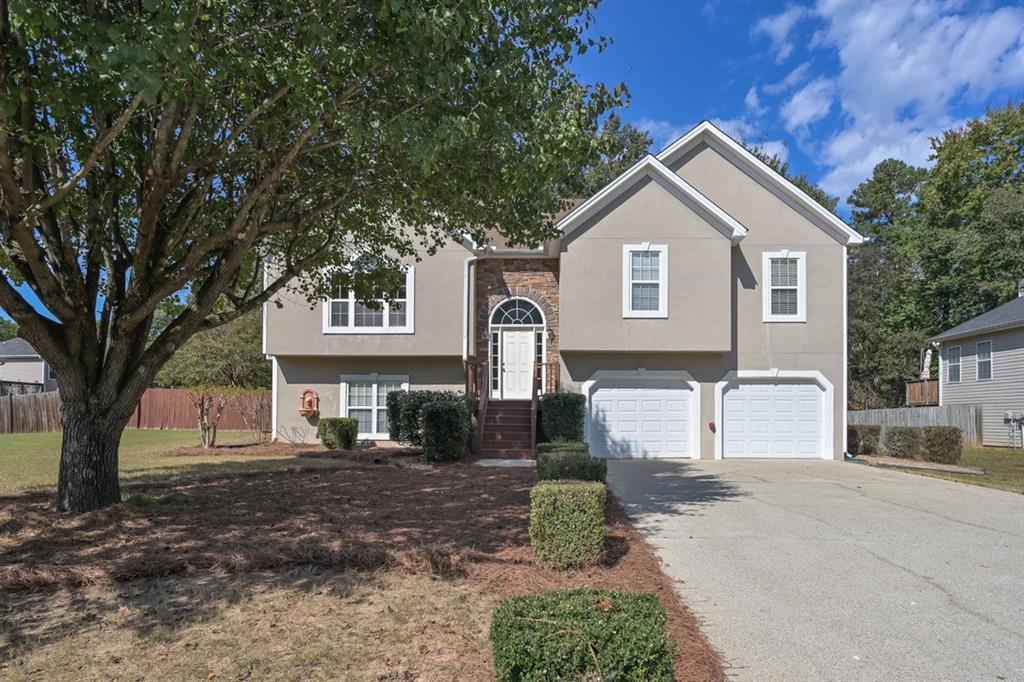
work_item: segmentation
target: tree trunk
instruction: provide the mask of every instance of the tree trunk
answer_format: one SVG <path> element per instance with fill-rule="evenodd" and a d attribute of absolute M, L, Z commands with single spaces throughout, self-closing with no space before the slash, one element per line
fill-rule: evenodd
<path fill-rule="evenodd" d="M 109 410 L 98 410 L 86 400 L 74 401 L 63 395 L 63 437 L 58 484 L 58 508 L 60 512 L 80 513 L 95 510 L 121 501 L 118 473 L 118 447 L 127 421 L 112 418 Z"/>

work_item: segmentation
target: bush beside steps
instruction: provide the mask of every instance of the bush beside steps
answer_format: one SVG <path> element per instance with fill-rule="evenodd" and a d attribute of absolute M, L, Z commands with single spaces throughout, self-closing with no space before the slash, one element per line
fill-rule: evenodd
<path fill-rule="evenodd" d="M 542 564 L 562 569 L 579 568 L 597 564 L 602 558 L 604 539 L 604 512 L 607 492 L 604 483 L 586 481 L 556 480 L 539 482 L 531 489 L 530 496 L 531 502 L 529 531 L 532 545 L 538 561 Z"/>
<path fill-rule="evenodd" d="M 496 676 L 499 682 L 564 680 L 669 681 L 673 679 L 674 648 L 667 633 L 666 614 L 654 594 L 632 593 L 586 588 L 512 597 L 499 604 L 494 613 L 490 632 Z"/>

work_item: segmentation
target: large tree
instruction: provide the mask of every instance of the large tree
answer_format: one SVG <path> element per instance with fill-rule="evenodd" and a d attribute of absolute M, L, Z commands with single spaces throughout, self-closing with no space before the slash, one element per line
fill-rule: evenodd
<path fill-rule="evenodd" d="M 583 196 L 589 197 L 613 181 L 648 153 L 653 141 L 648 133 L 628 123 L 622 122 L 618 115 L 611 114 L 604 123 L 598 140 L 601 156 L 600 160 L 587 168 L 584 174 L 585 186 Z"/>
<path fill-rule="evenodd" d="M 254 311 L 219 327 L 196 334 L 180 349 L 172 357 L 158 374 L 156 380 L 157 385 L 166 387 L 227 386 L 239 388 L 271 388 L 270 364 L 262 350 L 262 316 L 259 311 Z"/>
<path fill-rule="evenodd" d="M 258 308 L 301 272 L 304 292 L 312 298 L 351 284 L 362 298 L 397 282 L 398 262 L 466 233 L 482 244 L 487 229 L 496 227 L 513 241 L 534 241 L 552 234 L 548 219 L 566 197 L 583 191 L 582 171 L 598 157 L 597 120 L 621 100 L 624 89 L 581 84 L 569 67 L 574 55 L 605 43 L 587 37 L 593 1 L 507 0 L 356 0 L 344 4 L 331 0 L 41 0 L 0 2 L 0 305 L 58 374 L 63 407 L 63 437 L 57 500 L 59 509 L 78 513 L 119 501 L 117 451 L 120 435 L 143 391 L 175 351 L 197 332 L 216 328 Z M 154 316 L 174 296 L 189 301 L 153 335 Z M 37 311 L 20 292 L 17 284 L 25 283 L 47 309 Z M 275 263 L 265 279 L 264 261 Z"/>

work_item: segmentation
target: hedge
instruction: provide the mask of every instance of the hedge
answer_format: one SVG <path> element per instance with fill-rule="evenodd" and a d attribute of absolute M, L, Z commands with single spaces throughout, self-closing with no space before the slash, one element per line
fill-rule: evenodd
<path fill-rule="evenodd" d="M 962 432 L 960 428 L 949 426 L 931 426 L 921 428 L 922 434 L 922 441 L 920 453 L 921 458 L 927 461 L 948 464 L 956 464 L 960 459 L 962 452 Z"/>
<path fill-rule="evenodd" d="M 428 403 L 441 401 L 448 402 L 460 402 L 466 405 L 469 418 L 473 415 L 476 402 L 476 396 L 449 391 L 419 391 L 410 391 L 392 392 L 389 396 L 388 406 L 390 411 L 392 403 L 390 396 L 396 393 L 401 393 L 400 397 L 394 399 L 397 410 L 397 415 L 389 414 L 389 420 L 398 422 L 398 433 L 400 441 L 415 446 L 423 446 L 422 407 Z M 472 434 L 472 422 L 469 426 L 470 432 L 466 440 L 468 444 Z"/>
<path fill-rule="evenodd" d="M 607 462 L 602 459 L 591 458 L 588 453 L 556 450 L 552 452 L 537 452 L 537 458 L 536 469 L 539 480 L 576 480 L 606 482 Z"/>
<path fill-rule="evenodd" d="M 587 399 L 582 394 L 572 393 L 551 393 L 542 396 L 540 405 L 543 431 L 549 440 L 581 441 L 583 437 L 585 404 Z"/>
<path fill-rule="evenodd" d="M 447 461 L 461 458 L 465 452 L 468 444 L 471 425 L 471 419 L 465 401 L 442 400 L 426 403 L 422 408 L 423 445 L 425 458 L 430 461 Z"/>
<path fill-rule="evenodd" d="M 848 425 L 848 431 L 847 446 L 850 453 L 856 455 L 872 455 L 878 452 L 880 441 L 881 426 L 875 425 Z"/>
<path fill-rule="evenodd" d="M 604 540 L 604 512 L 606 497 L 605 484 L 594 482 L 557 480 L 540 482 L 531 489 L 530 532 L 531 544 L 540 563 L 560 568 L 578 568 L 598 563 L 602 555 Z"/>
<path fill-rule="evenodd" d="M 891 426 L 885 430 L 884 447 L 886 455 L 899 458 L 914 459 L 918 458 L 921 448 L 922 436 L 921 427 Z"/>
<path fill-rule="evenodd" d="M 498 605 L 493 614 L 490 635 L 496 675 L 498 682 L 564 680 L 669 681 L 674 679 L 673 665 L 674 647 L 668 635 L 666 614 L 655 595 L 583 588 L 511 597 Z"/>
<path fill-rule="evenodd" d="M 566 441 L 558 441 L 539 443 L 536 446 L 536 452 L 538 456 L 543 453 L 556 451 L 567 452 L 579 452 L 589 454 L 589 445 L 581 441 Z"/>
<path fill-rule="evenodd" d="M 389 440 L 397 443 L 402 441 L 402 433 L 401 429 L 402 423 L 402 408 L 406 391 L 397 390 L 388 393 L 386 399 L 386 405 L 388 418 L 389 434 Z"/>
<path fill-rule="evenodd" d="M 319 420 L 317 431 L 317 435 L 325 447 L 329 449 L 352 449 L 355 445 L 358 433 L 358 420 L 353 418 L 340 418 L 324 417 Z"/>

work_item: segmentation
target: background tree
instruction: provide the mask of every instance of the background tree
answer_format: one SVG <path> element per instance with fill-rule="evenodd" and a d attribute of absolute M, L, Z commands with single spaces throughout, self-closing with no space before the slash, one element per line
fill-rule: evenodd
<path fill-rule="evenodd" d="M 13 338 L 18 335 L 18 328 L 16 323 L 10 320 L 0 317 L 0 341 L 5 341 Z"/>
<path fill-rule="evenodd" d="M 648 133 L 628 123 L 623 123 L 617 115 L 613 114 L 604 121 L 598 141 L 601 157 L 599 161 L 586 169 L 584 176 L 584 189 L 581 196 L 589 197 L 610 183 L 627 170 L 648 153 L 653 141 Z"/>
<path fill-rule="evenodd" d="M 839 202 L 839 197 L 830 195 L 819 186 L 811 181 L 805 173 L 796 174 L 791 171 L 789 162 L 784 160 L 778 153 L 770 154 L 764 147 L 753 145 L 743 144 L 752 154 L 782 176 L 788 180 L 829 211 L 834 213 Z"/>
<path fill-rule="evenodd" d="M 397 283 L 399 262 L 466 233 L 483 244 L 485 228 L 497 227 L 511 242 L 537 241 L 553 234 L 549 219 L 564 198 L 584 191 L 582 171 L 598 158 L 597 121 L 623 98 L 623 90 L 581 84 L 569 66 L 574 55 L 605 44 L 587 36 L 593 2 L 552 3 L 547 0 L 460 1 L 206 0 L 202 2 L 39 0 L 0 4 L 0 305 L 58 374 L 63 405 L 63 438 L 57 497 L 59 510 L 82 512 L 118 501 L 117 449 L 121 433 L 141 395 L 170 357 L 192 336 L 255 311 L 300 272 L 302 292 L 318 298 L 339 286 L 352 286 L 362 300 Z M 189 302 L 154 336 L 156 310 L 185 291 Z M 54 319 L 34 309 L 14 285 L 25 282 Z M 262 263 L 274 260 L 274 276 L 265 282 Z"/>
<path fill-rule="evenodd" d="M 227 386 L 238 388 L 271 388 L 271 366 L 262 351 L 262 313 L 258 309 L 217 328 L 196 334 L 170 359 L 157 376 L 156 385 L 164 387 Z"/>

